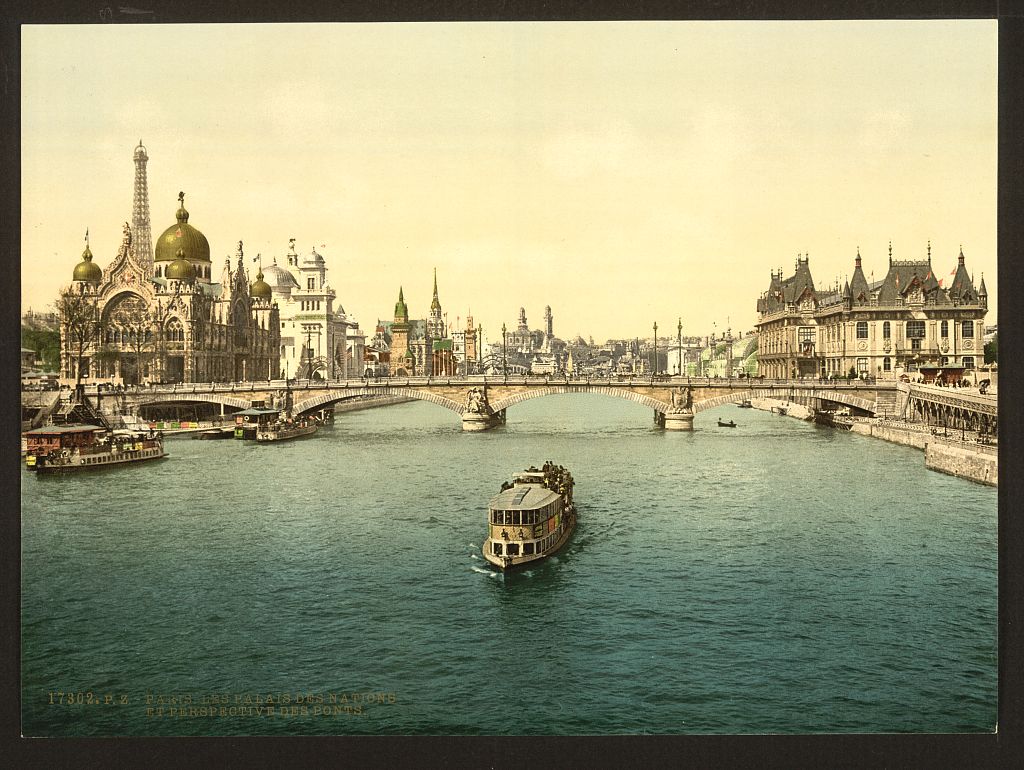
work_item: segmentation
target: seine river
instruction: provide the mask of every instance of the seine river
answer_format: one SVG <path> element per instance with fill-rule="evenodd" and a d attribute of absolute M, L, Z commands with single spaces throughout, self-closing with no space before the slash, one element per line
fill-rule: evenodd
<path fill-rule="evenodd" d="M 340 414 L 336 425 L 305 441 L 271 447 L 238 441 L 167 440 L 170 458 L 145 466 L 64 478 L 36 477 L 23 470 L 23 732 L 29 735 L 802 733 L 993 731 L 996 721 L 997 643 L 997 490 L 926 470 L 920 451 L 732 405 L 698 415 L 693 433 L 666 433 L 654 427 L 649 409 L 596 394 L 539 398 L 508 410 L 508 425 L 486 433 L 463 434 L 457 416 L 425 402 Z M 511 472 L 549 459 L 568 467 L 575 476 L 580 526 L 566 551 L 529 571 L 503 576 L 489 570 L 478 553 L 486 528 L 486 503 Z M 740 423 L 734 430 L 716 427 L 718 415 Z"/>

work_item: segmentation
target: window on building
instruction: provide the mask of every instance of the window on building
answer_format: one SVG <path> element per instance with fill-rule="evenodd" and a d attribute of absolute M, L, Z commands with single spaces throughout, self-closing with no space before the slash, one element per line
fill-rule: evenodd
<path fill-rule="evenodd" d="M 945 356 L 943 356 L 940 360 L 940 366 L 944 367 L 949 365 L 949 357 Z"/>
<path fill-rule="evenodd" d="M 940 336 L 943 338 L 948 338 L 949 334 L 949 322 L 946 320 L 942 320 L 940 324 Z"/>
<path fill-rule="evenodd" d="M 891 371 L 892 366 L 891 365 L 891 357 L 883 357 L 883 372 L 887 372 Z"/>
<path fill-rule="evenodd" d="M 925 336 L 925 322 L 922 320 L 912 320 L 906 322 L 906 337 L 910 339 L 923 339 Z"/>
<path fill-rule="evenodd" d="M 922 346 L 922 340 L 918 338 L 910 339 L 911 343 L 911 350 L 921 350 Z"/>
<path fill-rule="evenodd" d="M 868 371 L 868 358 L 864 357 L 859 357 L 861 358 L 857 358 L 856 363 L 857 371 L 859 375 L 867 375 Z"/>
<path fill-rule="evenodd" d="M 882 329 L 882 333 L 883 339 L 891 339 L 891 323 L 888 321 L 884 321 Z"/>
<path fill-rule="evenodd" d="M 311 291 L 315 289 L 315 278 L 310 276 L 307 280 L 307 289 Z"/>
<path fill-rule="evenodd" d="M 967 320 L 962 322 L 962 338 L 974 338 L 974 321 Z"/>
<path fill-rule="evenodd" d="M 532 555 L 534 552 L 534 543 L 528 542 L 523 544 L 523 555 Z"/>
<path fill-rule="evenodd" d="M 502 555 L 502 551 L 503 547 L 501 542 L 493 542 L 492 545 L 494 555 Z"/>
<path fill-rule="evenodd" d="M 975 365 L 975 358 L 972 356 L 967 356 L 962 358 L 962 365 L 964 369 L 974 369 Z"/>
<path fill-rule="evenodd" d="M 868 323 L 865 321 L 861 321 L 856 323 L 856 339 L 868 339 Z"/>

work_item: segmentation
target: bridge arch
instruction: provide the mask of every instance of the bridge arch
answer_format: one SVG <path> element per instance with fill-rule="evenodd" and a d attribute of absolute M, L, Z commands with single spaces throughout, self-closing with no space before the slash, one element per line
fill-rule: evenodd
<path fill-rule="evenodd" d="M 595 393 L 632 401 L 657 411 L 664 412 L 670 408 L 670 404 L 651 397 L 622 388 L 588 385 L 567 385 L 563 384 L 537 387 L 490 402 L 491 409 L 495 412 L 499 412 L 510 407 L 528 400 L 554 394 L 577 393 Z"/>
<path fill-rule="evenodd" d="M 461 415 L 465 408 L 464 404 L 433 392 L 418 390 L 414 388 L 404 387 L 375 386 L 359 388 L 333 389 L 319 392 L 315 395 L 293 403 L 293 411 L 296 415 L 320 409 L 338 402 L 361 396 L 396 396 L 410 398 L 435 404 Z"/>
<path fill-rule="evenodd" d="M 136 401 L 137 408 L 184 402 L 194 402 L 228 406 L 243 409 L 249 408 L 251 401 L 224 394 L 212 393 L 208 394 L 181 392 L 183 393 L 174 393 L 154 394 L 152 398 Z"/>
<path fill-rule="evenodd" d="M 741 400 L 748 399 L 755 397 L 754 391 L 748 390 L 731 390 L 724 394 L 693 402 L 692 407 L 694 414 Z"/>

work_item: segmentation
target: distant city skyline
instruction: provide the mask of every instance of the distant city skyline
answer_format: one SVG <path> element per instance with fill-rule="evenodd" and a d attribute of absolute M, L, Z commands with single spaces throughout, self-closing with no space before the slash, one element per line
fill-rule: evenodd
<path fill-rule="evenodd" d="M 22 35 L 22 306 L 43 313 L 70 279 L 88 228 L 95 261 L 105 269 L 115 257 L 123 223 L 132 219 L 133 150 L 141 138 L 148 151 L 150 214 L 154 237 L 173 222 L 179 189 L 185 191 L 190 222 L 209 237 L 215 277 L 241 240 L 248 256 L 284 263 L 290 237 L 300 252 L 324 254 L 339 301 L 371 337 L 375 321 L 390 318 L 401 285 L 412 319 L 428 315 L 436 266 L 440 299 L 451 328 L 471 313 L 492 343 L 525 307 L 530 328 L 542 328 L 544 307 L 551 305 L 557 337 L 607 339 L 659 336 L 674 337 L 681 316 L 684 337 L 751 330 L 772 269 L 791 274 L 798 253 L 807 256 L 818 289 L 846 280 L 859 247 L 868 280 L 885 275 L 890 240 L 894 259 L 924 259 L 929 242 L 937 276 L 952 272 L 962 245 L 968 270 L 989 286 L 989 325 L 997 314 L 996 238 L 997 26 L 994 20 L 853 22 L 708 22 L 23 26 Z"/>

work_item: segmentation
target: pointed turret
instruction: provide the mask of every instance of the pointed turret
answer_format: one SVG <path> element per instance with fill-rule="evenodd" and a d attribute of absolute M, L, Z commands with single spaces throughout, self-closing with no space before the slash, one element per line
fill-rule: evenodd
<path fill-rule="evenodd" d="M 848 285 L 849 296 L 857 302 L 867 302 L 870 298 L 870 288 L 862 270 L 861 257 L 858 246 L 855 262 L 855 268 L 852 279 Z"/>
<path fill-rule="evenodd" d="M 399 297 L 395 307 L 395 312 L 394 317 L 395 323 L 408 323 L 408 312 L 404 298 L 403 288 L 400 287 Z"/>
<path fill-rule="evenodd" d="M 961 245 L 958 257 L 958 262 L 954 278 L 949 288 L 949 297 L 956 303 L 972 302 L 976 299 L 977 295 L 974 289 L 973 283 L 966 269 L 964 253 Z"/>

